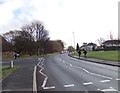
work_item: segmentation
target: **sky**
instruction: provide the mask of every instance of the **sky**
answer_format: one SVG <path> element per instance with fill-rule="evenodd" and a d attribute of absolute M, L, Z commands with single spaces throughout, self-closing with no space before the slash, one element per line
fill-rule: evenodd
<path fill-rule="evenodd" d="M 74 46 L 74 41 L 73 34 L 74 32 L 75 42 L 75 47 L 78 42 L 80 46 L 84 43 L 83 42 L 89 43 L 91 42 L 96 43 L 98 44 L 97 40 L 101 37 L 108 41 L 110 34 L 111 31 L 113 38 L 118 38 L 118 1 L 120 0 L 0 0 L 0 34 L 2 34 L 10 31 L 11 30 L 19 29 L 23 26 L 30 23 L 35 20 L 38 20 L 43 22 L 45 26 L 45 28 L 49 31 L 49 35 L 52 41 L 53 40 L 60 39 L 64 41 L 66 44 L 66 46 L 70 46 L 70 45 Z"/>

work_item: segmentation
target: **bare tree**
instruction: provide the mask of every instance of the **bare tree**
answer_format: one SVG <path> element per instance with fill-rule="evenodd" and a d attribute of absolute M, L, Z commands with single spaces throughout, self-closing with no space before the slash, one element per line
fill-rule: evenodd
<path fill-rule="evenodd" d="M 98 39 L 97 40 L 100 46 L 102 46 L 102 44 L 105 40 L 105 39 L 101 37 Z"/>
<path fill-rule="evenodd" d="M 33 36 L 34 38 L 34 39 L 36 42 L 37 55 L 39 55 L 39 54 L 44 52 L 44 47 L 43 47 L 45 42 L 48 38 L 48 32 L 44 27 L 43 23 L 40 21 L 35 21 L 30 24 L 23 27 L 22 26 L 22 30 L 29 33 L 30 35 L 29 39 L 31 44 L 32 40 Z"/>

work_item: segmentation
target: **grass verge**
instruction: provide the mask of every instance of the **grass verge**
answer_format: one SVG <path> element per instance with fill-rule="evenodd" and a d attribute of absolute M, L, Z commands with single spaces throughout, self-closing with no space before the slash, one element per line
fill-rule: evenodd
<path fill-rule="evenodd" d="M 3 77 L 0 77 L 0 79 L 4 79 L 5 78 L 18 68 L 19 67 L 14 66 L 14 68 L 11 68 L 7 66 L 3 66 L 5 67 L 2 67 L 1 76 Z"/>
<path fill-rule="evenodd" d="M 106 60 L 117 61 L 119 60 L 118 56 L 119 58 L 118 53 L 119 55 L 120 51 L 88 51 L 87 56 L 89 58 L 94 58 Z M 76 54 L 71 54 L 74 55 L 78 56 L 78 53 L 74 53 Z M 84 54 L 82 52 L 81 56 L 84 57 Z"/>

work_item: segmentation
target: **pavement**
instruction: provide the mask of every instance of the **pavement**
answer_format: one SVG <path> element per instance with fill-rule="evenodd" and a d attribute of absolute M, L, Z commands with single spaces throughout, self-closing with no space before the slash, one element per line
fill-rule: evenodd
<path fill-rule="evenodd" d="M 17 69 L 11 73 L 8 77 L 2 80 L 2 90 L 3 92 L 1 93 L 7 93 L 5 92 L 10 93 L 18 93 L 16 92 L 24 93 L 24 91 L 29 93 L 34 93 L 32 92 L 33 90 L 33 75 L 34 67 L 37 63 L 38 62 L 37 59 L 30 59 L 20 60 L 16 59 L 18 60 L 13 60 L 14 64 L 14 66 L 17 66 Z M 6 60 L 2 61 L 2 66 L 8 66 L 10 65 L 10 61 L 4 61 Z M 20 92 L 21 91 L 23 92 Z"/>
<path fill-rule="evenodd" d="M 80 57 L 80 58 L 77 56 L 73 56 L 75 55 L 68 54 L 69 56 L 77 59 L 84 60 L 90 62 L 92 62 L 102 64 L 114 66 L 120 67 L 120 62 L 114 61 L 103 60 L 94 58 L 88 58 Z"/>

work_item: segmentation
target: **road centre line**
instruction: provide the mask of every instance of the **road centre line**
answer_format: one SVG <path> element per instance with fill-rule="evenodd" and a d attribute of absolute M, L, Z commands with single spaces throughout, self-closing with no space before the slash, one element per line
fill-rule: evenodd
<path fill-rule="evenodd" d="M 76 86 L 74 84 L 70 84 L 68 85 L 64 85 L 64 87 L 71 87 Z"/>
<path fill-rule="evenodd" d="M 72 64 L 69 65 L 72 66 Z"/>
<path fill-rule="evenodd" d="M 102 89 L 97 89 L 99 91 Z"/>
<path fill-rule="evenodd" d="M 64 59 L 62 62 L 65 63 Z"/>
<path fill-rule="evenodd" d="M 120 78 L 115 79 L 118 80 L 120 80 Z"/>
<path fill-rule="evenodd" d="M 71 64 L 72 66 L 73 67 L 78 68 L 84 71 L 89 74 L 101 77 L 109 79 L 113 79 L 110 77 L 106 76 L 94 73 L 90 72 L 84 68 L 77 66 L 75 66 Z M 66 63 L 68 63 L 67 61 Z"/>
<path fill-rule="evenodd" d="M 109 79 L 113 79 L 110 77 L 106 76 L 94 73 L 90 72 L 84 68 L 83 68 L 76 66 L 72 65 L 72 67 L 78 68 L 84 71 L 89 74 L 101 77 Z"/>
<path fill-rule="evenodd" d="M 86 82 L 88 83 L 83 83 L 83 85 L 89 85 L 94 83 L 92 82 Z"/>
<path fill-rule="evenodd" d="M 118 91 L 116 89 L 112 88 L 108 89 L 104 89 L 100 90 L 104 92 L 105 91 Z"/>
<path fill-rule="evenodd" d="M 101 80 L 100 82 L 104 83 L 105 82 L 110 82 L 110 80 Z"/>

